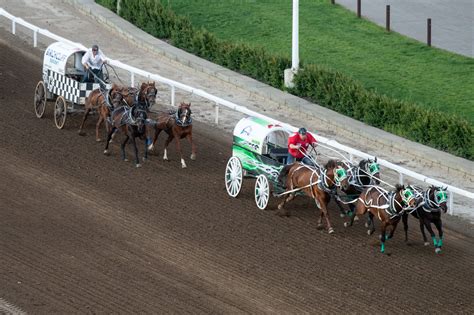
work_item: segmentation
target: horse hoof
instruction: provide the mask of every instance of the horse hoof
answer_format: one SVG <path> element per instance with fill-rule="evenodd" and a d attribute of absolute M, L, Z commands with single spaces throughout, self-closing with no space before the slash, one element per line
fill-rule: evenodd
<path fill-rule="evenodd" d="M 367 228 L 369 228 L 369 223 L 367 221 L 365 224 L 366 229 Z"/>
<path fill-rule="evenodd" d="M 83 136 L 87 135 L 86 134 L 84 131 L 80 130 L 78 131 L 78 135 Z"/>
<path fill-rule="evenodd" d="M 98 138 L 97 137 L 96 142 L 102 142 L 102 139 Z"/>
<path fill-rule="evenodd" d="M 104 150 L 103 154 L 104 152 L 104 155 L 109 155 L 109 151 L 108 150 Z"/>
<path fill-rule="evenodd" d="M 346 216 L 344 213 L 340 213 L 340 217 L 343 218 Z"/>
<path fill-rule="evenodd" d="M 190 159 L 192 160 L 196 160 L 196 155 L 195 154 L 191 154 Z"/>
<path fill-rule="evenodd" d="M 367 235 L 370 235 L 368 236 L 372 235 L 372 231 L 371 230 L 367 230 Z"/>
<path fill-rule="evenodd" d="M 154 150 L 154 146 L 153 145 L 149 145 L 148 147 L 148 151 L 153 151 Z"/>
<path fill-rule="evenodd" d="M 354 221 L 359 221 L 359 217 L 355 216 L 354 219 Z"/>
<path fill-rule="evenodd" d="M 350 223 L 348 222 L 344 222 L 344 227 L 349 227 L 350 225 Z"/>
<path fill-rule="evenodd" d="M 436 248 L 435 251 L 436 254 L 440 254 L 442 252 L 441 248 Z"/>
<path fill-rule="evenodd" d="M 424 246 L 429 246 L 431 244 L 428 242 L 424 242 Z"/>
<path fill-rule="evenodd" d="M 124 162 L 127 162 L 130 161 L 126 158 L 123 159 Z"/>
<path fill-rule="evenodd" d="M 139 168 L 143 166 L 140 164 L 136 164 L 136 168 Z"/>
<path fill-rule="evenodd" d="M 328 233 L 331 234 L 333 234 L 335 231 L 332 227 L 328 229 Z"/>
<path fill-rule="evenodd" d="M 184 164 L 183 166 L 182 164 L 182 169 L 184 169 L 188 167 Z"/>
<path fill-rule="evenodd" d="M 321 224 L 318 224 L 316 228 L 317 230 L 321 230 L 325 227 Z"/>
<path fill-rule="evenodd" d="M 142 159 L 143 162 L 146 162 L 148 159 L 144 157 Z"/>

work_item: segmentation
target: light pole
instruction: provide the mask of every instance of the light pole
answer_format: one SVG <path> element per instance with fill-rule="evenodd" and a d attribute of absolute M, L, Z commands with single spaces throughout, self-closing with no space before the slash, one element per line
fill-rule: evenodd
<path fill-rule="evenodd" d="M 294 87 L 293 80 L 294 76 L 297 72 L 299 68 L 299 0 L 293 0 L 292 17 L 292 65 L 291 69 L 285 69 L 284 73 L 285 87 Z"/>

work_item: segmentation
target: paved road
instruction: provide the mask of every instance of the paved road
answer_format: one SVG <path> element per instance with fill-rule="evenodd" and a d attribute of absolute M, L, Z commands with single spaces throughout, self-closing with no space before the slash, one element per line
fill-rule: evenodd
<path fill-rule="evenodd" d="M 426 43 L 427 39 L 427 18 L 432 18 L 432 45 L 450 51 L 467 56 L 474 57 L 474 1 L 472 0 L 398 0 L 361 0 L 362 15 L 380 25 L 385 27 L 385 15 L 386 5 L 391 5 L 391 29 L 395 31 Z M 357 0 L 336 0 L 336 3 L 343 5 L 353 11 L 357 11 Z"/>

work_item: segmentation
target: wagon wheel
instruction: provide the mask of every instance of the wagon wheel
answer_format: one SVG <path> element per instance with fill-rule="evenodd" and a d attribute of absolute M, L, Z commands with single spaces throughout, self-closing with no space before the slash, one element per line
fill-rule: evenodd
<path fill-rule="evenodd" d="M 238 157 L 232 156 L 228 161 L 225 172 L 225 183 L 228 194 L 232 197 L 237 197 L 240 192 L 242 185 L 243 174 L 242 169 L 242 165 Z"/>
<path fill-rule="evenodd" d="M 34 104 L 35 113 L 38 118 L 42 118 L 44 114 L 47 100 L 46 89 L 43 81 L 39 81 L 35 89 Z"/>
<path fill-rule="evenodd" d="M 262 174 L 257 177 L 257 179 L 255 185 L 255 201 L 258 208 L 262 210 L 265 210 L 268 204 L 270 195 L 270 185 L 268 180 L 266 176 Z"/>
<path fill-rule="evenodd" d="M 67 105 L 65 100 L 63 96 L 59 96 L 56 101 L 55 103 L 54 118 L 56 126 L 58 129 L 62 129 L 64 127 L 66 119 L 67 109 Z"/>

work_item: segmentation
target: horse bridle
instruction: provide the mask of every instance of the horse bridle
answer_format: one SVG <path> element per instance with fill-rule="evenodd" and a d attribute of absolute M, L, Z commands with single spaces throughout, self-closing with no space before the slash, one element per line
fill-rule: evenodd
<path fill-rule="evenodd" d="M 331 180 L 327 175 L 327 169 L 320 169 L 320 173 L 323 180 L 321 180 L 318 186 L 324 191 L 330 193 L 334 193 L 334 192 L 341 184 L 344 179 L 347 178 L 347 172 L 342 166 L 338 165 L 337 166 L 333 168 L 334 180 Z M 334 188 L 330 188 L 328 182 L 327 183 L 328 178 L 334 185 Z"/>
<path fill-rule="evenodd" d="M 422 206 L 424 210 L 428 212 L 435 211 L 440 211 L 442 203 L 447 202 L 447 193 L 443 189 L 439 187 L 433 191 L 433 195 L 435 199 L 436 200 L 431 200 L 430 196 L 431 188 L 430 186 L 429 190 L 428 188 L 423 195 L 423 200 L 424 202 Z"/>
<path fill-rule="evenodd" d="M 147 91 L 151 88 L 152 90 L 151 92 L 147 92 L 145 95 L 145 103 L 148 109 L 150 107 L 150 103 L 149 98 L 153 96 L 153 97 L 157 98 L 156 97 L 158 90 L 153 86 L 149 86 L 144 90 Z M 138 96 L 137 97 L 138 99 Z"/>
<path fill-rule="evenodd" d="M 181 119 L 182 108 L 180 108 L 176 111 L 175 118 L 176 124 L 180 126 L 181 127 L 186 127 L 192 124 L 192 120 L 191 115 L 192 113 L 190 108 L 188 106 L 186 109 L 187 113 L 186 111 L 185 117 L 187 117 L 188 118 L 186 122 L 183 122 Z"/>

